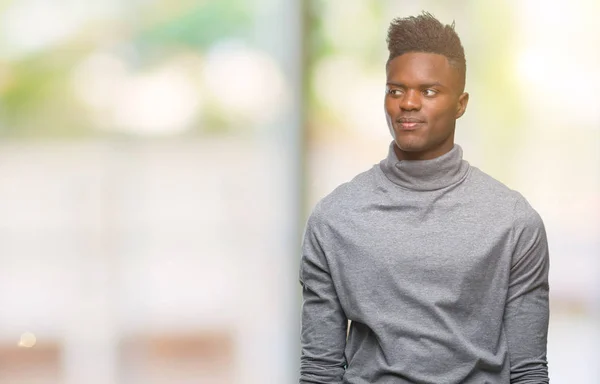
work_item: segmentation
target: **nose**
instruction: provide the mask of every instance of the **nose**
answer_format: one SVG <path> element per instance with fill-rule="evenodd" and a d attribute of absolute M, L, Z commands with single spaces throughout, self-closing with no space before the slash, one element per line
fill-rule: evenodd
<path fill-rule="evenodd" d="M 417 110 L 421 109 L 421 103 L 420 92 L 413 90 L 407 90 L 404 94 L 400 101 L 399 105 L 401 109 L 406 111 Z"/>

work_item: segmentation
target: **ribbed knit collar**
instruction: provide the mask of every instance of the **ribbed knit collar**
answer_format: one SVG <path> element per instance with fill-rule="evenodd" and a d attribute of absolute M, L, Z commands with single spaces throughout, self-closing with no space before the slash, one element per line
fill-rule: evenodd
<path fill-rule="evenodd" d="M 430 160 L 398 160 L 394 148 L 393 140 L 390 145 L 387 158 L 380 162 L 381 169 L 390 181 L 404 188 L 413 190 L 422 191 L 434 190 L 444 188 L 461 181 L 466 176 L 469 169 L 469 163 L 462 159 L 463 154 L 462 149 L 459 145 L 455 144 L 452 150 L 441 156 Z"/>

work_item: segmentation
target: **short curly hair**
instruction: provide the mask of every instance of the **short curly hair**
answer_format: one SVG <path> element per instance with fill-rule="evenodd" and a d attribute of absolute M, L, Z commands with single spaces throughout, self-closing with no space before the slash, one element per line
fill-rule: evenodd
<path fill-rule="evenodd" d="M 439 54 L 445 56 L 450 64 L 459 71 L 462 87 L 464 89 L 466 74 L 466 61 L 463 47 L 459 38 L 454 28 L 455 24 L 454 22 L 450 25 L 444 25 L 431 14 L 424 11 L 421 15 L 402 18 L 396 18 L 392 20 L 388 29 L 387 40 L 389 55 L 386 65 L 395 58 L 409 52 L 422 52 Z"/>

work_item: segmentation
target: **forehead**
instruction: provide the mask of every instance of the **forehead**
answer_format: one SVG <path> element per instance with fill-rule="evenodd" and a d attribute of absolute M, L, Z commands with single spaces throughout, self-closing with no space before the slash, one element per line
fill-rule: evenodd
<path fill-rule="evenodd" d="M 396 57 L 389 62 L 387 66 L 387 81 L 389 82 L 413 85 L 439 83 L 448 87 L 457 87 L 459 79 L 458 70 L 452 67 L 446 57 L 442 55 L 433 53 L 414 52 L 410 52 Z"/>

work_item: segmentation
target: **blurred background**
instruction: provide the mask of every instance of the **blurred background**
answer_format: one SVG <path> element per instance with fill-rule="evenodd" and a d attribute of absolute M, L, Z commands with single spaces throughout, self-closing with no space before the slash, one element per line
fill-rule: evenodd
<path fill-rule="evenodd" d="M 455 22 L 467 55 L 467 90 L 471 95 L 468 112 L 458 123 L 457 140 L 469 162 L 524 194 L 545 220 L 551 251 L 551 319 L 548 350 L 552 383 L 598 384 L 600 380 L 600 25 L 600 2 L 588 0 L 482 2 L 477 0 L 439 1 L 211 0 L 0 0 L 0 383 L 23 384 L 201 383 L 211 384 L 297 383 L 300 294 L 297 269 L 303 224 L 315 203 L 333 189 L 386 156 L 390 138 L 383 114 L 387 26 L 393 17 L 415 15 L 426 9 L 445 23 Z"/>

